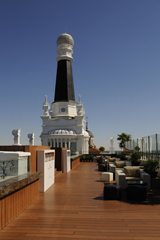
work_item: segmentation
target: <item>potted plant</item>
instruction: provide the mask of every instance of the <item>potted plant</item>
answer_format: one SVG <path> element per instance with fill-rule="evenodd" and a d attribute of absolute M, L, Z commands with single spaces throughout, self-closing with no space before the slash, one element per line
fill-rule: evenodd
<path fill-rule="evenodd" d="M 148 159 L 144 165 L 144 171 L 148 173 L 149 175 L 150 173 L 151 178 L 156 178 L 158 171 L 159 165 L 159 161 L 157 160 L 153 160 L 149 159 L 149 161 Z"/>
<path fill-rule="evenodd" d="M 140 156 L 141 158 L 140 153 L 136 152 L 133 152 L 131 156 L 131 162 L 132 166 L 139 166 L 140 164 Z"/>
<path fill-rule="evenodd" d="M 140 160 L 141 156 L 140 149 L 137 145 L 134 149 L 133 153 L 131 155 L 131 162 L 132 166 L 139 166 L 140 164 Z"/>

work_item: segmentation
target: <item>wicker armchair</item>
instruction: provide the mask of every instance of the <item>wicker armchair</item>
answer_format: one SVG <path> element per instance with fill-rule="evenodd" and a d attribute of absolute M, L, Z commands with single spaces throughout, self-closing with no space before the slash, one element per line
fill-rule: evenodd
<path fill-rule="evenodd" d="M 138 166 L 127 166 L 122 169 L 116 169 L 115 178 L 116 181 L 118 186 L 120 186 L 122 188 L 126 188 L 128 186 L 129 182 L 139 182 L 141 181 L 146 184 L 148 189 L 150 188 L 151 181 L 150 176 L 148 173 L 144 172 L 145 171 Z"/>

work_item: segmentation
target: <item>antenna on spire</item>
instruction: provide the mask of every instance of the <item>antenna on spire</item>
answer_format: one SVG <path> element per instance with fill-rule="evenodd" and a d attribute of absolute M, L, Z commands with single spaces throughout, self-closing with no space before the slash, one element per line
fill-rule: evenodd
<path fill-rule="evenodd" d="M 79 94 L 78 98 L 78 102 L 81 103 L 81 95 Z"/>
<path fill-rule="evenodd" d="M 45 96 L 44 105 L 48 105 L 48 98 L 46 94 Z"/>

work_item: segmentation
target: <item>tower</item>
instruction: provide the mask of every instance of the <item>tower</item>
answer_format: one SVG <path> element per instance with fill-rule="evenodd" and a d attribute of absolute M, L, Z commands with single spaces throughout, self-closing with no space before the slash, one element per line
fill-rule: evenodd
<path fill-rule="evenodd" d="M 52 117 L 63 116 L 73 117 L 77 116 L 77 112 L 75 98 L 74 87 L 72 69 L 72 62 L 73 56 L 72 58 L 73 51 L 74 41 L 71 35 L 65 33 L 61 35 L 60 35 L 57 40 L 57 69 L 56 82 L 54 100 L 51 111 L 52 111 L 51 115 Z"/>
<path fill-rule="evenodd" d="M 66 34 L 61 34 L 57 40 L 57 72 L 56 81 L 55 96 L 54 100 L 55 102 L 68 101 L 75 101 L 75 96 L 73 83 L 72 64 L 72 57 L 74 42 L 73 38 L 70 35 Z M 60 88 L 63 87 L 63 89 Z"/>
<path fill-rule="evenodd" d="M 55 88 L 54 99 L 50 107 L 46 97 L 43 106 L 44 111 L 42 117 L 42 130 L 41 137 L 42 145 L 48 145 L 54 148 L 59 147 L 65 147 L 71 150 L 71 154 L 83 154 L 88 153 L 88 149 L 89 135 L 86 129 L 85 113 L 83 105 L 80 100 L 78 103 L 75 98 L 74 85 L 72 69 L 72 64 L 73 56 L 72 58 L 73 51 L 74 41 L 72 36 L 66 33 L 59 35 L 57 42 L 57 68 Z"/>

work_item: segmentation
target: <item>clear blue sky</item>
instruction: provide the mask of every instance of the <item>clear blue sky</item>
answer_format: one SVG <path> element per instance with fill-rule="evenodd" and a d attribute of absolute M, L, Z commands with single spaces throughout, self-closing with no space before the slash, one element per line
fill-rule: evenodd
<path fill-rule="evenodd" d="M 44 99 L 44 95 L 48 95 L 49 101 L 53 101 L 56 75 L 56 40 L 59 35 L 64 32 L 70 33 L 75 40 L 73 70 L 76 96 L 81 95 L 89 122 L 89 127 L 94 133 L 97 146 L 103 145 L 107 148 L 107 140 L 124 131 L 135 137 L 139 137 L 156 133 L 160 133 L 160 113 L 159 109 L 160 95 L 160 0 L 154 0 L 66 0 L 0 0 L 0 144 L 13 144 L 13 138 L 10 131 L 14 128 L 21 128 L 22 134 L 22 144 L 28 143 L 27 134 L 34 131 L 36 135 L 36 143 L 40 144 L 41 122 L 42 104 Z"/>

